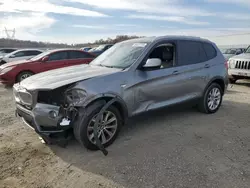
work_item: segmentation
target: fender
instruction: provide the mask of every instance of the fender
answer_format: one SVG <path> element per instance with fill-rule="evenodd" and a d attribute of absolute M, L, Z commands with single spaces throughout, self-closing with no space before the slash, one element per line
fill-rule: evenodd
<path fill-rule="evenodd" d="M 226 84 L 224 78 L 220 76 L 215 76 L 217 77 L 213 77 L 208 83 L 204 89 L 203 93 L 203 95 L 206 90 L 211 84 L 213 82 L 216 80 L 219 80 L 223 81 L 224 85 L 225 85 L 224 89 L 224 93 L 223 93 L 224 95 L 226 88 L 226 86 L 227 82 Z"/>
<path fill-rule="evenodd" d="M 123 115 L 122 113 L 122 115 L 124 118 L 125 123 L 128 118 L 129 114 L 128 116 L 128 109 L 126 104 L 122 98 L 117 94 L 115 93 L 111 93 L 112 92 L 108 93 L 104 93 L 96 95 L 88 99 L 82 103 L 79 103 L 77 106 L 86 108 L 91 105 L 97 101 L 102 101 L 102 105 L 103 103 L 103 99 L 106 98 L 110 98 L 111 101 L 114 98 L 118 99 L 115 101 L 118 102 L 122 108 Z"/>

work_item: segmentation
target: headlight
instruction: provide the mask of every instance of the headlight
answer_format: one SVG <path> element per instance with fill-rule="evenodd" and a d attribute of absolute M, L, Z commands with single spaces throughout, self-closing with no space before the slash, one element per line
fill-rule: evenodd
<path fill-rule="evenodd" d="M 13 66 L 11 67 L 7 67 L 1 70 L 0 68 L 0 74 L 3 74 L 13 69 L 15 67 Z"/>
<path fill-rule="evenodd" d="M 229 62 L 229 68 L 234 68 L 235 66 L 235 61 L 232 59 L 230 59 Z"/>
<path fill-rule="evenodd" d="M 73 104 L 77 104 L 83 101 L 84 101 L 87 96 L 87 95 L 86 91 L 85 91 L 81 89 L 71 89 L 67 91 L 66 90 L 65 96 L 68 103 Z"/>

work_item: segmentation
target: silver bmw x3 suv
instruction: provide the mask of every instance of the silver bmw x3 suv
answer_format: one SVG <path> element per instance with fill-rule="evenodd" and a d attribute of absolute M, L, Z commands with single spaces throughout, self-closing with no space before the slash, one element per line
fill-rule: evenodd
<path fill-rule="evenodd" d="M 173 36 L 142 38 L 124 41 L 116 44 L 87 65 L 74 66 L 45 72 L 30 77 L 14 85 L 14 95 L 16 103 L 16 113 L 31 127 L 41 136 L 52 136 L 55 134 L 73 130 L 74 135 L 79 142 L 86 147 L 93 150 L 97 148 L 95 138 L 96 138 L 106 147 L 113 143 L 122 127 L 128 118 L 140 113 L 188 101 L 193 101 L 201 111 L 208 114 L 216 112 L 219 108 L 228 83 L 227 65 L 222 54 L 215 44 L 207 40 L 195 37 Z M 115 102 L 111 105 L 100 115 L 97 128 L 98 137 L 94 136 L 94 125 L 97 119 L 97 116 L 104 105 L 115 98 Z"/>

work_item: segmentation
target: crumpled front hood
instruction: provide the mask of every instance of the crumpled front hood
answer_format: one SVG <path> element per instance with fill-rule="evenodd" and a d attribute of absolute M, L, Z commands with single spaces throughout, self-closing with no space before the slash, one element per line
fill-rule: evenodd
<path fill-rule="evenodd" d="M 102 67 L 98 66 L 84 65 L 75 65 L 77 66 L 72 66 L 64 68 L 57 69 L 49 71 L 34 75 L 28 78 L 27 78 L 20 83 L 20 85 L 29 90 L 44 89 L 44 90 L 49 89 L 53 89 L 69 84 L 86 79 L 98 76 L 105 75 L 121 71 L 120 69 Z"/>
<path fill-rule="evenodd" d="M 235 56 L 229 59 L 233 59 L 242 60 L 240 59 L 245 60 L 250 60 L 250 53 L 242 53 L 242 54 Z"/>

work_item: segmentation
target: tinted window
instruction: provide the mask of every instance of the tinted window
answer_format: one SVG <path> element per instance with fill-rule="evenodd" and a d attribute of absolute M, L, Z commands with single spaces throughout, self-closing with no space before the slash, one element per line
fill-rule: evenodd
<path fill-rule="evenodd" d="M 13 54 L 15 57 L 20 57 L 25 56 L 25 52 L 24 51 L 20 51 Z"/>
<path fill-rule="evenodd" d="M 84 52 L 76 51 L 69 51 L 69 58 L 72 59 L 88 58 L 92 58 L 94 57 L 89 54 Z"/>
<path fill-rule="evenodd" d="M 63 51 L 61 52 L 56 52 L 50 55 L 49 57 L 49 61 L 60 60 L 68 59 L 67 56 L 67 52 Z"/>
<path fill-rule="evenodd" d="M 185 65 L 194 64 L 206 61 L 206 58 L 207 60 L 206 54 L 203 48 L 201 43 L 200 42 L 190 41 L 179 41 L 178 44 L 179 47 L 177 48 L 179 49 L 178 54 L 179 58 L 178 61 L 178 65 Z"/>
<path fill-rule="evenodd" d="M 32 50 L 28 51 L 25 51 L 25 56 L 33 56 L 37 55 L 41 53 L 40 51 Z"/>
<path fill-rule="evenodd" d="M 213 59 L 215 56 L 216 58 L 217 53 L 215 49 L 212 44 L 207 43 L 203 43 L 203 46 L 205 50 L 208 60 Z"/>

